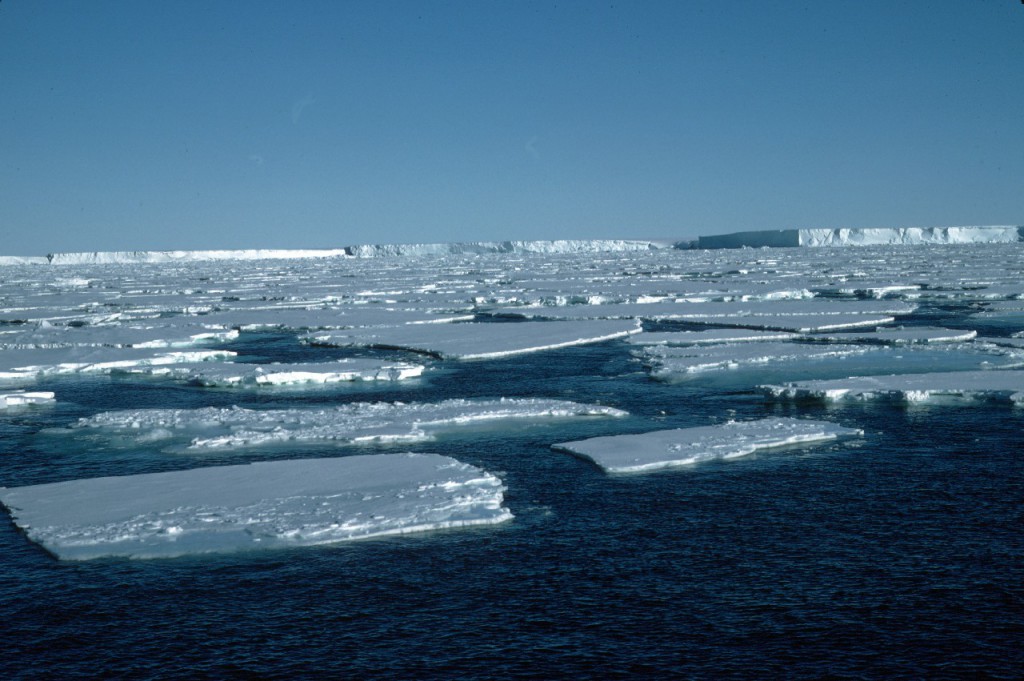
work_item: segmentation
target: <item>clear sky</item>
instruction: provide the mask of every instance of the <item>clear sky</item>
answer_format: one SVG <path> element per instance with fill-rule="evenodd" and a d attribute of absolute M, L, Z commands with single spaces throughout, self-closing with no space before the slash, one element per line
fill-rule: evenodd
<path fill-rule="evenodd" d="M 691 237 L 731 231 L 805 227 L 1024 224 L 1024 5 L 1016 0 L 873 0 L 605 2 L 454 2 L 1 0 L 0 5 L 0 255 L 38 255 L 57 251 L 336 247 L 350 244 L 514 239 Z"/>

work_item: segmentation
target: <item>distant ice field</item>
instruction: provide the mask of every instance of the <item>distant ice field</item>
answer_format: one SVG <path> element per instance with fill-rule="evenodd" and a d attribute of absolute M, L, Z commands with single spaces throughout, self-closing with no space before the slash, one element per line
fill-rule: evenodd
<path fill-rule="evenodd" d="M 842 249 L 604 250 L 593 245 L 575 253 L 410 251 L 359 257 L 198 261 L 25 263 L 0 267 L 0 612 L 8 655 L 0 656 L 0 676 L 23 679 L 25 659 L 70 679 L 96 673 L 143 679 L 186 667 L 197 676 L 298 676 L 310 668 L 339 678 L 576 677 L 722 678 L 1013 677 L 1021 670 L 1022 523 L 1024 351 L 1024 245 L 1010 243 Z"/>

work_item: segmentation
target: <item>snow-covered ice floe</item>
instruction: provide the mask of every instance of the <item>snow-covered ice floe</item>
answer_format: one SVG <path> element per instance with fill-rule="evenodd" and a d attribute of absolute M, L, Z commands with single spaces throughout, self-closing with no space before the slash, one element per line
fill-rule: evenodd
<path fill-rule="evenodd" d="M 614 435 L 552 445 L 556 449 L 566 451 L 586 457 L 608 472 L 641 472 L 714 460 L 742 457 L 764 449 L 823 442 L 846 437 L 854 437 L 864 434 L 861 430 L 842 427 L 828 422 L 783 418 L 770 418 L 756 421 L 731 422 L 719 425 L 657 431 L 639 434 Z"/>
<path fill-rule="evenodd" d="M 881 328 L 874 331 L 833 333 L 829 334 L 806 335 L 802 336 L 802 340 L 824 342 L 847 343 L 866 343 L 888 345 L 930 344 L 939 343 L 954 343 L 970 341 L 977 336 L 977 331 L 971 330 L 957 330 L 934 327 L 908 327 L 906 328 Z"/>
<path fill-rule="evenodd" d="M 901 402 L 962 401 L 1006 402 L 1016 405 L 1024 405 L 1024 370 L 983 370 L 977 371 L 945 372 L 907 375 L 861 376 L 834 380 L 802 381 L 779 385 L 764 385 L 759 387 L 770 399 L 835 401 L 846 400 L 881 400 Z"/>
<path fill-rule="evenodd" d="M 202 386 L 219 387 L 244 387 L 322 385 L 345 382 L 372 381 L 397 381 L 421 376 L 425 369 L 423 365 L 366 358 L 346 358 L 334 362 L 253 364 L 222 362 L 206 362 L 139 367 L 122 370 L 122 373 L 140 373 L 148 375 L 166 377 Z"/>
<path fill-rule="evenodd" d="M 465 360 L 494 358 L 601 342 L 624 337 L 641 332 L 640 322 L 633 320 L 588 320 L 584 321 L 501 323 L 461 323 L 409 326 L 354 330 L 349 332 L 313 334 L 304 337 L 310 344 L 341 347 L 371 347 L 408 350 L 432 355 L 440 358 Z"/>
<path fill-rule="evenodd" d="M 170 351 L 163 349 L 153 348 L 73 347 L 69 348 L 38 348 L 0 351 L 0 384 L 30 382 L 38 377 L 59 374 L 92 373 L 107 374 L 139 368 L 174 364 L 218 361 L 236 357 L 236 352 L 224 350 L 182 350 Z"/>
<path fill-rule="evenodd" d="M 107 412 L 81 419 L 69 428 L 50 432 L 72 434 L 83 429 L 97 430 L 137 442 L 184 441 L 189 451 L 260 446 L 295 442 L 312 443 L 319 442 L 352 443 L 378 441 L 397 442 L 415 442 L 433 439 L 437 434 L 468 426 L 515 420 L 604 416 L 616 417 L 627 416 L 626 412 L 611 407 L 537 398 L 504 398 L 488 400 L 453 399 L 435 403 L 370 402 L 349 404 L 323 409 L 294 409 L 256 410 L 237 407 L 185 409 L 148 409 Z"/>
<path fill-rule="evenodd" d="M 626 342 L 632 345 L 649 346 L 647 345 L 682 346 L 709 345 L 738 343 L 792 340 L 801 337 L 795 333 L 722 328 L 699 331 L 657 332 L 645 332 L 628 338 Z"/>
<path fill-rule="evenodd" d="M 55 400 L 55 395 L 53 392 L 41 391 L 28 392 L 19 390 L 10 392 L 0 392 L 0 410 L 13 407 L 42 404 L 52 404 Z"/>
<path fill-rule="evenodd" d="M 872 352 L 873 347 L 862 345 L 849 345 L 803 344 L 784 342 L 750 342 L 739 345 L 724 345 L 681 347 L 661 346 L 648 346 L 638 353 L 649 369 L 652 377 L 662 380 L 669 380 L 685 375 L 757 365 L 789 363 L 845 357 Z"/>
<path fill-rule="evenodd" d="M 385 454 L 323 459 L 288 460 L 116 477 L 85 479 L 0 490 L 0 500 L 28 536 L 60 559 L 84 560 L 102 557 L 153 558 L 220 552 L 318 545 L 379 536 L 498 523 L 512 519 L 512 513 L 502 505 L 504 486 L 499 478 L 476 467 L 436 454 Z"/>

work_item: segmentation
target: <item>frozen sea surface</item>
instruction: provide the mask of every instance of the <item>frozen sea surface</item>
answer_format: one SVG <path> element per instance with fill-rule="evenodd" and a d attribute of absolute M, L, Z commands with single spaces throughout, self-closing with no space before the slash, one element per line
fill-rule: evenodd
<path fill-rule="evenodd" d="M 501 480 L 479 469 L 439 455 L 383 454 L 327 459 L 288 460 L 118 477 L 95 478 L 0 490 L 0 499 L 29 537 L 62 559 L 81 560 L 111 556 L 151 558 L 218 552 L 317 545 L 387 535 L 497 523 L 512 519 L 503 502 Z"/>
<path fill-rule="evenodd" d="M 1021 348 L 1024 245 L 1009 243 L 850 249 L 645 250 L 549 253 L 398 249 L 351 257 L 257 260 L 24 263 L 0 267 L 0 369 L 15 376 L 0 389 L 0 486 L 12 491 L 114 478 L 110 500 L 152 513 L 165 493 L 182 515 L 149 539 L 170 542 L 201 516 L 189 502 L 195 488 L 130 491 L 133 480 L 214 480 L 229 470 L 277 471 L 406 454 L 408 440 L 357 439 L 361 432 L 430 436 L 414 446 L 427 457 L 454 461 L 499 480 L 507 522 L 265 551 L 196 553 L 160 560 L 58 560 L 15 521 L 18 508 L 0 514 L 0 620 L 4 636 L 2 678 L 398 678 L 1018 678 L 1024 665 L 1021 637 L 1024 626 L 1024 410 L 1014 403 L 1016 368 Z M 550 446 L 613 437 L 640 444 L 646 434 L 790 420 L 864 432 L 861 436 L 763 450 L 730 459 L 710 459 L 639 475 L 616 475 Z M 924 400 L 776 398 L 758 386 L 837 380 L 853 388 L 852 376 L 927 383 L 965 396 Z M 314 381 L 276 388 L 202 385 L 201 378 L 320 372 L 340 361 L 352 367 L 415 365 L 423 372 L 405 380 Z M 639 353 L 648 348 L 719 353 L 737 369 L 700 372 L 681 381 L 654 381 Z M 566 403 L 607 409 L 607 414 L 452 422 L 450 416 L 505 397 L 512 405 Z M 290 512 L 306 495 L 266 484 L 252 498 L 286 533 L 304 524 Z M 568 329 L 588 343 L 460 362 L 464 354 L 500 350 L 503 342 L 539 348 L 533 328 Z M 424 333 L 393 347 L 312 345 L 299 340 L 306 335 L 385 332 Z M 464 351 L 446 355 L 427 329 L 458 326 Z M 822 351 L 853 345 L 855 354 L 782 361 L 791 345 Z M 189 448 L 194 439 L 245 438 L 248 431 L 270 444 Z M 66 542 L 86 539 L 85 516 L 67 504 Z M 616 324 L 632 333 L 603 341 L 590 322 Z M 227 510 L 234 486 L 202 485 Z M 775 342 L 778 356 L 745 362 Z M 801 331 L 836 321 L 864 326 Z M 305 438 L 317 428 L 337 439 Z M 179 413 L 182 421 L 145 417 Z"/>

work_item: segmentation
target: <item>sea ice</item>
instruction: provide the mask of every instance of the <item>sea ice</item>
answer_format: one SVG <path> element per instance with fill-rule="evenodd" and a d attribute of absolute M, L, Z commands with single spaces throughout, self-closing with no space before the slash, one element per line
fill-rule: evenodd
<path fill-rule="evenodd" d="M 614 435 L 552 445 L 554 448 L 586 457 L 608 472 L 640 472 L 719 459 L 731 459 L 751 454 L 759 450 L 792 445 L 814 443 L 862 435 L 861 430 L 842 427 L 826 422 L 785 418 L 771 418 L 756 421 L 734 422 L 712 426 L 657 431 L 640 434 Z"/>
<path fill-rule="evenodd" d="M 155 376 L 162 376 L 203 386 L 224 387 L 281 386 L 288 385 L 321 384 L 361 381 L 396 381 L 420 376 L 426 368 L 422 365 L 387 361 L 369 358 L 346 358 L 334 362 L 253 364 L 222 362 L 205 362 L 129 368 L 123 373 L 140 373 Z"/>
<path fill-rule="evenodd" d="M 647 346 L 639 353 L 644 362 L 650 367 L 652 377 L 663 380 L 669 380 L 677 376 L 717 370 L 738 368 L 746 366 L 771 363 L 800 362 L 830 358 L 847 357 L 872 351 L 872 347 L 853 345 L 828 345 L 782 342 L 748 342 L 741 345 L 724 345 L 679 347 Z"/>
<path fill-rule="evenodd" d="M 40 391 L 31 392 L 21 391 L 14 391 L 12 392 L 0 393 L 0 410 L 11 407 L 29 405 L 53 403 L 55 399 L 54 392 Z"/>
<path fill-rule="evenodd" d="M 501 323 L 464 323 L 361 329 L 345 332 L 314 334 L 304 337 L 310 344 L 344 347 L 357 346 L 408 350 L 432 355 L 440 358 L 465 360 L 493 358 L 600 342 L 624 337 L 641 332 L 640 322 L 632 320 L 624 321 L 591 320 L 591 321 Z"/>
<path fill-rule="evenodd" d="M 649 345 L 680 346 L 706 345 L 774 341 L 785 341 L 800 338 L 799 334 L 785 332 L 763 331 L 725 328 L 700 331 L 659 332 L 645 332 L 628 338 L 626 342 L 632 345 L 645 346 Z"/>
<path fill-rule="evenodd" d="M 59 429 L 51 432 L 69 434 L 85 429 L 96 430 L 138 442 L 184 441 L 190 451 L 272 445 L 293 442 L 336 442 L 341 444 L 377 441 L 423 441 L 433 439 L 437 434 L 469 426 L 495 422 L 537 419 L 599 416 L 624 417 L 626 412 L 609 407 L 537 398 L 486 400 L 453 399 L 435 403 L 352 403 L 330 408 L 257 410 L 243 408 L 149 409 L 106 412 L 78 420 L 68 429 Z"/>
<path fill-rule="evenodd" d="M 770 399 L 835 401 L 844 400 L 885 400 L 901 402 L 912 402 L 956 400 L 1009 402 L 1016 405 L 1024 405 L 1024 371 L 1014 370 L 969 371 L 877 376 L 862 376 L 833 380 L 801 381 L 779 385 L 764 385 L 759 387 Z"/>
<path fill-rule="evenodd" d="M 811 341 L 821 341 L 841 343 L 866 343 L 890 345 L 945 343 L 967 342 L 977 337 L 977 332 L 973 330 L 957 330 L 934 327 L 907 327 L 905 328 L 880 328 L 874 331 L 863 332 L 846 332 L 826 334 L 804 335 L 801 339 Z"/>
<path fill-rule="evenodd" d="M 145 366 L 167 365 L 176 363 L 218 361 L 235 357 L 236 353 L 224 350 L 184 350 L 170 351 L 158 348 L 135 348 L 79 347 L 75 346 L 68 348 L 34 348 L 18 350 L 0 350 L 0 382 L 26 382 L 41 376 L 56 374 L 89 373 L 105 373 Z"/>
<path fill-rule="evenodd" d="M 436 454 L 385 454 L 323 459 L 287 460 L 125 476 L 86 479 L 14 488 L 0 488 L 0 500 L 27 535 L 61 560 L 87 560 L 101 557 L 154 558 L 220 552 L 318 545 L 372 537 L 505 522 L 513 516 L 502 504 L 504 488 L 501 479 L 476 467 Z"/>

